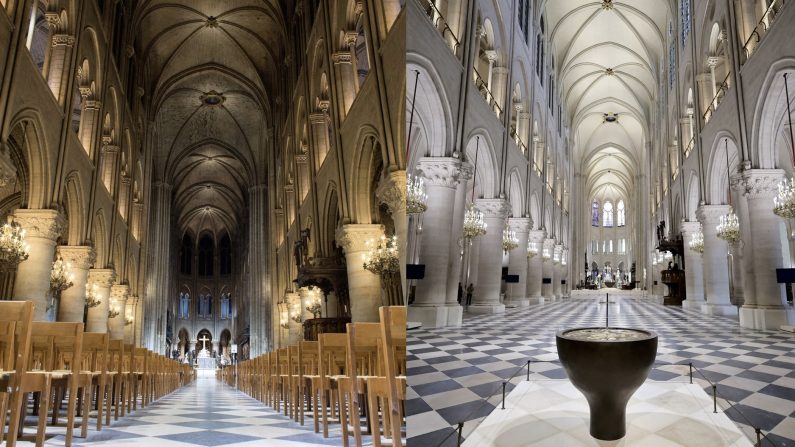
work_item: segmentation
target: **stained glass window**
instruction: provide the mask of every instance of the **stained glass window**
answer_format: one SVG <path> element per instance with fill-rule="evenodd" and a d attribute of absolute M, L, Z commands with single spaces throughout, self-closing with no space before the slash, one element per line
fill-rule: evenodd
<path fill-rule="evenodd" d="M 603 215 L 603 226 L 607 227 L 611 227 L 614 225 L 613 220 L 613 206 L 611 202 L 607 202 L 604 204 Z"/>
<path fill-rule="evenodd" d="M 681 29 L 681 38 L 682 46 L 684 47 L 688 37 L 690 30 L 690 24 L 691 20 L 690 13 L 690 0 L 680 0 L 680 7 Z"/>
<path fill-rule="evenodd" d="M 621 227 L 626 225 L 625 220 L 625 208 L 623 200 L 620 200 L 617 205 L 617 226 Z"/>
<path fill-rule="evenodd" d="M 592 203 L 592 226 L 598 227 L 599 225 L 599 202 L 595 199 Z"/>

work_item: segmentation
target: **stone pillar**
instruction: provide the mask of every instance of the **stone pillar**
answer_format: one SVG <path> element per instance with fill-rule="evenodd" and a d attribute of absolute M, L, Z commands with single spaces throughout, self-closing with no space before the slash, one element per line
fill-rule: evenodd
<path fill-rule="evenodd" d="M 408 303 L 408 289 L 406 283 L 406 266 L 407 230 L 408 222 L 406 212 L 407 178 L 405 170 L 390 172 L 379 184 L 376 190 L 376 195 L 381 202 L 387 205 L 389 211 L 393 219 L 394 225 L 399 247 L 401 289 L 403 293 L 404 303 Z"/>
<path fill-rule="evenodd" d="M 504 199 L 477 199 L 474 204 L 483 213 L 487 227 L 487 233 L 479 238 L 480 247 L 478 259 L 473 258 L 472 262 L 478 262 L 478 280 L 474 295 L 472 304 L 468 309 L 470 313 L 503 313 L 506 307 L 500 303 L 500 292 L 502 281 L 501 273 L 503 252 L 502 247 L 502 235 L 505 224 L 505 220 L 510 211 L 510 204 Z"/>
<path fill-rule="evenodd" d="M 63 34 L 56 34 L 52 37 L 49 62 L 49 71 L 46 77 L 49 86 L 53 94 L 58 100 L 59 104 L 63 105 L 67 95 L 65 88 L 68 84 L 68 78 L 73 75 L 72 71 L 68 69 L 69 57 L 71 50 L 75 43 L 74 36 Z"/>
<path fill-rule="evenodd" d="M 684 258 L 685 262 L 685 273 L 687 298 L 682 303 L 683 307 L 700 310 L 703 304 L 706 304 L 704 298 L 704 288 L 703 265 L 702 254 L 690 250 L 688 246 L 693 234 L 697 233 L 701 227 L 700 221 L 686 221 L 681 223 L 681 230 L 685 248 Z"/>
<path fill-rule="evenodd" d="M 505 91 L 505 85 L 507 82 L 509 71 L 507 67 L 494 67 L 493 72 L 493 84 L 496 89 L 493 93 L 495 100 L 495 105 L 501 108 L 506 104 Z M 498 116 L 501 120 L 505 112 L 504 110 Z M 498 112 L 495 106 L 495 112 Z"/>
<path fill-rule="evenodd" d="M 112 285 L 110 291 L 110 308 L 120 312 L 117 316 L 110 318 L 108 323 L 111 340 L 123 340 L 125 337 L 125 327 L 126 303 L 129 293 L 129 285 Z"/>
<path fill-rule="evenodd" d="M 71 322 L 82 322 L 84 317 L 86 284 L 88 279 L 89 269 L 93 264 L 96 256 L 93 247 L 87 246 L 60 246 L 56 249 L 63 260 L 71 265 L 71 272 L 74 276 L 73 285 L 69 288 L 61 292 L 58 321 Z"/>
<path fill-rule="evenodd" d="M 170 252 L 171 242 L 170 237 L 171 225 L 172 185 L 157 180 L 152 186 L 151 197 L 151 212 L 148 241 L 148 254 L 146 290 L 143 305 L 144 320 L 136 323 L 144 325 L 142 332 L 142 345 L 157 353 L 163 353 L 165 346 L 166 314 L 165 305 L 169 292 Z M 136 227 L 134 222 L 134 235 Z M 134 213 L 136 209 L 134 204 Z"/>
<path fill-rule="evenodd" d="M 464 162 L 460 166 L 453 210 L 453 220 L 450 234 L 449 255 L 449 268 L 447 280 L 447 297 L 446 301 L 447 311 L 447 326 L 458 326 L 462 324 L 463 308 L 458 302 L 458 289 L 460 283 L 462 288 L 461 302 L 464 303 L 466 298 L 466 286 L 463 282 L 462 274 L 462 265 L 464 260 L 462 256 L 464 244 L 467 242 L 463 240 L 463 227 L 464 217 L 467 205 L 468 180 L 472 178 L 474 168 L 472 164 Z M 470 248 L 469 255 L 473 252 Z"/>
<path fill-rule="evenodd" d="M 108 332 L 108 316 L 111 286 L 115 280 L 115 273 L 113 269 L 90 269 L 88 277 L 88 288 L 93 284 L 97 284 L 97 291 L 100 302 L 98 306 L 88 309 L 85 330 L 87 332 L 95 332 L 104 333 Z"/>
<path fill-rule="evenodd" d="M 118 146 L 107 144 L 103 144 L 101 148 L 101 162 L 100 164 L 101 168 L 100 177 L 104 186 L 109 193 L 111 197 L 114 197 L 114 179 L 116 168 L 116 160 L 118 157 L 120 150 Z"/>
<path fill-rule="evenodd" d="M 716 315 L 737 316 L 737 308 L 730 304 L 728 268 L 728 244 L 723 240 L 717 237 L 716 227 L 720 221 L 720 217 L 728 213 L 731 207 L 727 205 L 701 205 L 696 212 L 698 218 L 702 225 L 704 237 L 703 267 L 706 302 L 701 309 L 703 313 Z"/>
<path fill-rule="evenodd" d="M 120 214 L 125 221 L 129 223 L 129 208 L 130 196 L 131 176 L 122 174 L 120 178 L 120 187 L 118 199 L 118 209 Z"/>
<path fill-rule="evenodd" d="M 42 209 L 37 210 L 25 209 L 16 209 L 13 214 L 13 219 L 26 231 L 25 240 L 30 247 L 28 259 L 20 263 L 17 267 L 13 293 L 13 299 L 23 301 L 32 301 L 34 305 L 34 321 L 45 321 L 46 319 L 49 296 L 50 275 L 54 259 L 56 240 L 60 234 L 65 224 L 64 218 L 56 210 Z"/>
<path fill-rule="evenodd" d="M 95 132 L 97 128 L 96 127 L 100 122 L 99 114 L 101 109 L 101 102 L 93 99 L 89 99 L 88 89 L 81 88 L 80 90 L 83 97 L 83 109 L 80 118 L 80 125 L 78 138 L 86 152 L 90 154 Z"/>
<path fill-rule="evenodd" d="M 303 329 L 302 322 L 297 322 L 292 319 L 290 313 L 290 309 L 297 301 L 299 304 L 299 312 L 302 314 L 306 311 L 300 307 L 301 302 L 302 304 L 302 299 L 299 293 L 291 292 L 287 292 L 285 295 L 285 301 L 288 307 L 288 328 L 287 330 L 288 334 L 286 342 L 282 347 L 286 347 L 297 343 L 303 339 Z"/>
<path fill-rule="evenodd" d="M 272 350 L 274 334 L 273 327 L 274 323 L 271 311 L 274 306 L 270 291 L 270 283 L 268 242 L 270 238 L 270 228 L 267 204 L 268 190 L 266 185 L 255 185 L 248 189 L 250 207 L 248 225 L 248 239 L 250 243 L 250 291 L 251 295 L 249 313 L 250 335 L 251 339 L 250 352 L 252 358 L 265 352 Z"/>
<path fill-rule="evenodd" d="M 543 247 L 543 243 L 546 235 L 543 230 L 531 230 L 528 235 L 528 242 L 533 242 L 537 244 L 538 252 L 534 257 L 528 259 L 527 292 L 530 304 L 541 304 L 545 301 L 542 295 L 542 256 L 541 252 Z"/>
<path fill-rule="evenodd" d="M 443 327 L 449 324 L 448 314 L 449 308 L 446 304 L 448 277 L 450 269 L 450 245 L 455 243 L 451 238 L 451 231 L 455 206 L 456 188 L 458 184 L 461 162 L 457 158 L 437 157 L 424 157 L 418 163 L 417 169 L 425 179 L 428 209 L 423 216 L 423 229 L 418 243 L 421 251 L 418 261 L 426 266 L 425 278 L 417 282 L 414 302 L 408 309 L 410 321 L 422 322 L 424 327 Z M 460 321 L 458 316 L 453 323 Z"/>
<path fill-rule="evenodd" d="M 508 270 L 509 274 L 515 275 L 519 275 L 519 283 L 508 284 L 509 296 L 505 304 L 509 307 L 525 307 L 529 305 L 527 297 L 527 247 L 530 227 L 532 223 L 530 218 L 508 218 L 508 227 L 514 231 L 518 240 L 518 246 L 509 253 L 509 266 Z"/>
<path fill-rule="evenodd" d="M 784 285 L 777 282 L 776 269 L 784 267 L 783 260 L 780 218 L 771 212 L 773 200 L 777 192 L 777 185 L 784 177 L 784 171 L 776 169 L 774 170 L 753 169 L 742 172 L 751 230 L 749 235 L 742 235 L 745 242 L 753 247 L 752 251 L 754 271 L 754 293 L 747 294 L 745 302 L 740 311 L 740 326 L 758 329 L 777 329 L 782 325 L 795 325 L 795 312 L 787 305 Z"/>
<path fill-rule="evenodd" d="M 356 69 L 352 62 L 351 51 L 343 52 L 332 53 L 332 60 L 342 95 L 342 116 L 346 116 L 355 98 L 358 84 Z"/>
<path fill-rule="evenodd" d="M 381 280 L 379 276 L 364 269 L 363 264 L 363 256 L 368 249 L 365 243 L 369 240 L 377 241 L 384 233 L 384 227 L 379 224 L 347 224 L 338 229 L 336 237 L 337 243 L 344 248 L 346 261 L 352 322 L 379 322 L 379 307 L 383 305 Z"/>
<path fill-rule="evenodd" d="M 330 148 L 329 137 L 329 117 L 328 112 L 329 102 L 320 100 L 323 106 L 320 113 L 311 113 L 309 116 L 313 139 L 312 139 L 314 146 L 313 155 L 315 159 L 315 166 L 318 171 L 322 165 Z"/>
<path fill-rule="evenodd" d="M 562 258 L 563 254 L 563 244 L 557 244 L 554 248 L 555 252 L 558 262 L 554 264 L 553 273 L 553 292 L 557 300 L 558 299 L 562 299 L 563 295 L 562 290 L 562 276 L 563 267 L 560 262 Z"/>
<path fill-rule="evenodd" d="M 138 296 L 131 295 L 127 298 L 125 312 L 123 316 L 125 321 L 124 332 L 124 337 L 125 343 L 135 343 L 136 335 L 136 329 L 139 320 L 137 316 L 140 300 Z M 129 324 L 127 323 L 128 316 L 131 320 Z"/>
<path fill-rule="evenodd" d="M 553 265 L 552 256 L 555 243 L 555 239 L 544 239 L 541 250 L 539 253 L 538 257 L 541 257 L 542 265 L 542 295 L 545 300 L 555 301 L 555 298 L 553 289 L 553 285 L 551 282 L 547 283 L 543 283 L 543 279 L 546 278 L 553 280 Z M 543 253 L 545 249 L 550 255 L 548 259 L 543 259 Z"/>

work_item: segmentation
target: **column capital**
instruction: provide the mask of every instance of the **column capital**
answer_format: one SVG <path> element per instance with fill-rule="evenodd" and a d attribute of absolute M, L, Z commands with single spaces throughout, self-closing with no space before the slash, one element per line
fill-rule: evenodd
<path fill-rule="evenodd" d="M 44 238 L 54 241 L 60 236 L 66 224 L 64 216 L 60 214 L 57 210 L 43 209 L 16 209 L 13 214 L 13 220 L 19 224 L 27 233 L 28 237 Z"/>
<path fill-rule="evenodd" d="M 332 54 L 332 60 L 335 65 L 344 64 L 352 64 L 352 57 L 350 52 L 337 52 Z"/>
<path fill-rule="evenodd" d="M 417 164 L 417 168 L 426 180 L 429 186 L 438 186 L 451 188 L 455 188 L 457 184 L 461 166 L 461 160 L 451 157 L 422 157 Z"/>
<path fill-rule="evenodd" d="M 327 125 L 329 118 L 327 110 L 328 110 L 328 104 L 326 104 L 326 108 L 324 109 L 321 108 L 322 111 L 309 114 L 309 119 L 311 124 L 320 124 Z M 322 104 L 318 104 L 319 108 Z"/>
<path fill-rule="evenodd" d="M 347 253 L 354 252 L 363 251 L 367 249 L 366 241 L 379 239 L 384 233 L 384 226 L 380 224 L 347 224 L 337 229 L 335 236 L 337 244 L 342 247 Z"/>
<path fill-rule="evenodd" d="M 510 214 L 511 210 L 509 202 L 505 199 L 475 199 L 475 206 L 484 213 L 485 218 L 496 218 L 505 219 Z"/>
<path fill-rule="evenodd" d="M 93 247 L 89 246 L 57 246 L 57 252 L 64 260 L 72 265 L 76 268 L 86 270 L 92 266 L 96 258 L 96 253 Z"/>
<path fill-rule="evenodd" d="M 554 249 L 554 247 L 556 244 L 556 242 L 554 238 L 547 238 L 543 240 L 543 247 L 549 249 L 550 251 Z"/>
<path fill-rule="evenodd" d="M 751 199 L 760 198 L 774 198 L 778 192 L 778 185 L 784 178 L 784 171 L 780 169 L 750 169 L 742 172 L 742 180 L 744 188 L 743 195 Z"/>
<path fill-rule="evenodd" d="M 56 34 L 52 36 L 52 47 L 61 46 L 65 46 L 72 47 L 75 43 L 75 37 L 71 35 L 65 34 Z"/>
<path fill-rule="evenodd" d="M 681 232 L 683 233 L 683 236 L 689 236 L 698 232 L 701 228 L 701 222 L 697 221 L 682 221 L 680 225 Z"/>
<path fill-rule="evenodd" d="M 726 215 L 731 210 L 731 206 L 727 205 L 701 205 L 696 211 L 696 215 L 699 221 L 705 227 L 714 227 L 719 221 L 721 216 Z"/>
<path fill-rule="evenodd" d="M 528 233 L 532 224 L 532 220 L 528 217 L 523 217 L 521 218 L 508 218 L 507 223 L 509 228 L 517 233 Z"/>
<path fill-rule="evenodd" d="M 458 175 L 459 183 L 473 178 L 474 172 L 474 167 L 472 163 L 466 161 L 461 163 L 459 170 L 459 177 Z"/>
<path fill-rule="evenodd" d="M 115 300 L 124 301 L 127 297 L 129 293 L 129 289 L 130 289 L 129 285 L 119 284 L 115 284 L 111 286 L 110 297 Z"/>
<path fill-rule="evenodd" d="M 546 232 L 543 230 L 530 230 L 528 234 L 528 238 L 529 242 L 542 243 L 543 243 L 544 240 L 546 236 Z"/>
<path fill-rule="evenodd" d="M 388 206 L 390 214 L 394 215 L 396 213 L 406 209 L 406 198 L 407 192 L 406 185 L 407 179 L 405 170 L 391 172 L 380 181 L 375 193 L 377 198 Z"/>
<path fill-rule="evenodd" d="M 96 283 L 99 287 L 106 288 L 110 288 L 115 280 L 116 276 L 114 269 L 90 269 L 89 272 L 88 281 L 92 283 Z"/>
<path fill-rule="evenodd" d="M 484 53 L 486 57 L 489 62 L 493 62 L 497 60 L 498 54 L 496 50 L 485 50 Z"/>

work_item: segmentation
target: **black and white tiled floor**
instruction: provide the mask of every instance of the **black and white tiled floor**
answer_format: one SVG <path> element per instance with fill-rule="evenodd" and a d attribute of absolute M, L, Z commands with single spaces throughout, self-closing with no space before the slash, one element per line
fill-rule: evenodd
<path fill-rule="evenodd" d="M 531 379 L 565 379 L 565 372 L 557 362 L 554 333 L 564 328 L 604 325 L 605 299 L 589 298 L 567 300 L 521 309 L 508 309 L 504 315 L 465 316 L 462 327 L 417 330 L 408 332 L 408 446 L 454 446 L 457 438 L 452 427 L 467 420 L 464 431 L 465 436 L 499 404 L 502 381 L 517 373 L 513 383 L 526 378 L 524 371 L 516 371 L 533 358 Z M 621 299 L 610 305 L 610 325 L 651 329 L 659 333 L 658 365 L 649 376 L 653 380 L 686 380 L 687 367 L 665 365 L 691 362 L 717 385 L 719 394 L 735 402 L 742 415 L 733 410 L 727 410 L 728 417 L 742 423 L 744 414 L 778 446 L 795 446 L 795 334 L 778 331 L 759 331 L 740 328 L 736 320 L 703 314 L 678 307 L 668 307 L 638 299 Z M 509 383 L 508 392 L 514 387 Z"/>
<path fill-rule="evenodd" d="M 342 446 L 339 424 L 330 427 L 329 438 L 324 439 L 321 434 L 314 434 L 311 417 L 302 426 L 282 414 L 275 412 L 258 401 L 218 381 L 214 378 L 199 379 L 152 404 L 112 423 L 98 432 L 91 430 L 86 440 L 75 436 L 73 446 L 130 446 L 163 447 L 213 446 L 236 447 L 297 447 Z M 46 446 L 63 446 L 64 436 L 58 433 L 59 427 L 48 427 Z M 16 444 L 20 446 L 33 446 L 33 442 L 22 442 Z M 35 426 L 27 428 L 26 433 L 35 432 Z M 32 436 L 26 436 L 26 441 L 32 441 Z M 56 436 L 48 436 L 55 431 Z"/>

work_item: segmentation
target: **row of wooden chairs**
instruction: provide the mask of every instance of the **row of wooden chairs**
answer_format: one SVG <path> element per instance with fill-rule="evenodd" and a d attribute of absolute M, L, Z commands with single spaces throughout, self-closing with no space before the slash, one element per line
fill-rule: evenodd
<path fill-rule="evenodd" d="M 6 435 L 7 447 L 14 447 L 24 428 L 30 393 L 34 394 L 32 410 L 38 417 L 36 440 L 37 447 L 44 444 L 48 413 L 52 415 L 51 426 L 57 425 L 64 399 L 66 400 L 66 427 L 65 446 L 72 446 L 76 417 L 80 417 L 80 436 L 84 438 L 88 435 L 92 403 L 96 409 L 96 431 L 111 423 L 111 414 L 115 420 L 129 412 L 136 410 L 139 404 L 143 407 L 192 380 L 194 371 L 186 366 L 143 348 L 136 347 L 121 340 L 109 340 L 109 334 L 84 332 L 83 323 L 55 322 L 32 322 L 33 303 L 20 301 L 2 301 L 0 305 L 0 424 L 0 444 Z"/>
<path fill-rule="evenodd" d="M 239 389 L 304 425 L 304 418 L 311 412 L 315 432 L 319 433 L 322 427 L 323 436 L 328 438 L 330 425 L 340 423 L 344 447 L 348 447 L 352 436 L 357 447 L 362 445 L 362 433 L 372 436 L 374 446 L 403 446 L 405 438 L 406 354 L 406 310 L 404 306 L 388 306 L 379 309 L 380 323 L 348 323 L 346 333 L 319 334 L 318 341 L 303 341 L 240 363 L 235 377 L 234 369 L 227 368 L 219 372 L 221 379 L 235 387 L 235 378 Z"/>

